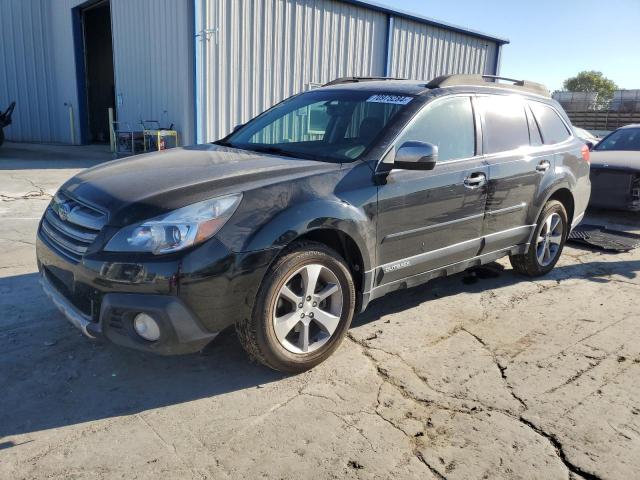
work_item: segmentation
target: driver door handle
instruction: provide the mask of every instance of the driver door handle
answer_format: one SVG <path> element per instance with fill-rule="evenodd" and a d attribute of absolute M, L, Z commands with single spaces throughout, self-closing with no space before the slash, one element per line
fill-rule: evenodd
<path fill-rule="evenodd" d="M 543 173 L 547 171 L 550 167 L 550 162 L 547 160 L 542 160 L 536 167 L 536 171 Z"/>
<path fill-rule="evenodd" d="M 486 183 L 486 174 L 482 172 L 475 172 L 470 175 L 464 179 L 464 183 L 465 187 L 470 188 L 478 188 L 484 186 Z"/>

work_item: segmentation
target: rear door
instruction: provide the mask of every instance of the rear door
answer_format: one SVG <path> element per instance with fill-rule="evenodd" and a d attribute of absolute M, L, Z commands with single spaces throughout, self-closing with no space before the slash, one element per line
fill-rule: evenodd
<path fill-rule="evenodd" d="M 516 245 L 528 242 L 533 228 L 527 220 L 529 210 L 533 205 L 544 176 L 551 173 L 553 162 L 553 149 L 544 149 L 539 132 L 524 100 L 519 95 L 505 95 L 491 94 L 477 96 L 476 101 L 482 120 L 483 149 L 489 170 L 488 191 L 483 231 L 485 238 L 484 253 L 488 253 Z"/>
<path fill-rule="evenodd" d="M 380 266 L 376 274 L 376 284 L 385 284 L 467 259 L 476 255 L 481 245 L 481 234 L 486 198 L 487 167 L 482 158 L 476 136 L 477 121 L 469 95 L 453 95 L 432 100 L 416 116 L 395 142 L 394 149 L 409 141 L 427 142 L 439 146 L 438 162 L 432 171 L 422 171 L 393 169 L 378 190 L 378 262 Z"/>
<path fill-rule="evenodd" d="M 578 217 L 573 218 L 574 222 L 586 209 L 590 194 L 589 171 L 589 164 L 582 156 L 581 151 L 585 143 L 573 136 L 569 118 L 559 112 L 562 107 L 534 100 L 528 100 L 528 104 L 539 127 L 544 145 L 542 149 L 546 154 L 546 158 L 553 157 L 553 166 L 542 179 L 543 183 L 550 184 L 563 177 L 572 179 L 571 186 L 573 197 L 575 201 L 574 212 Z M 541 197 L 539 203 L 545 200 Z"/>

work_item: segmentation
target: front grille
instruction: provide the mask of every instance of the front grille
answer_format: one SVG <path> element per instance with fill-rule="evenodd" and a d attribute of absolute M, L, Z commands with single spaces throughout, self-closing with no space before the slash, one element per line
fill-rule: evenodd
<path fill-rule="evenodd" d="M 78 262 L 92 244 L 107 221 L 107 214 L 58 192 L 46 211 L 41 224 L 41 233 L 43 237 L 51 247 L 74 263 Z"/>

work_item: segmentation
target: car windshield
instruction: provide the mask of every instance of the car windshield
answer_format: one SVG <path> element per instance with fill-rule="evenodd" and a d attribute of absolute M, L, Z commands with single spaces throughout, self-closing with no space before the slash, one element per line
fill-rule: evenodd
<path fill-rule="evenodd" d="M 252 120 L 222 141 L 216 143 L 237 148 L 306 159 L 314 159 L 341 163 L 354 161 L 365 153 L 397 113 L 415 98 L 411 95 L 397 94 L 388 94 L 383 92 L 335 90 L 331 89 L 307 92 L 293 97 L 279 104 Z"/>
<path fill-rule="evenodd" d="M 602 151 L 640 151 L 640 128 L 627 128 L 623 129 L 619 129 L 608 136 L 598 144 L 595 150 Z"/>

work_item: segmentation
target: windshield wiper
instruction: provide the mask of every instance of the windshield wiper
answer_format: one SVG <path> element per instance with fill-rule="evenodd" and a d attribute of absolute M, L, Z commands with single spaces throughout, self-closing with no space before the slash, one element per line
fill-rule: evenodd
<path fill-rule="evenodd" d="M 262 153 L 269 153 L 277 155 L 295 158 L 306 158 L 301 154 L 299 154 L 282 149 L 278 147 L 272 146 L 243 146 L 242 148 Z"/>
<path fill-rule="evenodd" d="M 328 161 L 334 163 L 339 162 L 339 159 L 334 158 L 327 156 L 315 154 L 298 152 L 293 152 L 274 146 L 264 145 L 242 144 L 238 145 L 225 141 L 216 141 L 215 144 L 234 148 L 262 153 L 265 153 L 283 156 L 293 158 L 321 161 Z"/>

